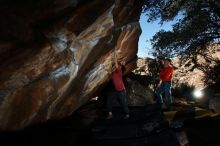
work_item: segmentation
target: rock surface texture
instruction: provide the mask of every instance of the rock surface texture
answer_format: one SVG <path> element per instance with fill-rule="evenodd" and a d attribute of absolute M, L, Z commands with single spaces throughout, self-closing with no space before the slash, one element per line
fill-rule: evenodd
<path fill-rule="evenodd" d="M 155 98 L 154 96 L 154 92 L 148 88 L 143 86 L 144 85 L 142 85 L 137 81 L 133 80 L 129 78 L 126 78 L 126 80 L 127 84 L 126 89 L 128 96 L 128 102 L 129 106 L 146 106 L 147 104 L 151 104 L 155 103 L 154 98 Z"/>
<path fill-rule="evenodd" d="M 138 21 L 142 6 L 142 1 L 132 0 L 110 0 L 106 1 L 102 0 L 24 0 L 18 1 L 4 0 L 0 2 L 0 32 L 0 61 L 0 125 L 0 130 L 14 130 L 26 127 L 32 124 L 41 123 L 48 120 L 59 119 L 69 116 L 78 108 L 90 99 L 95 96 L 104 83 L 110 79 L 112 70 L 114 51 L 118 54 L 119 58 L 128 64 L 128 71 L 132 69 L 136 60 L 137 46 L 138 41 L 141 30 Z"/>

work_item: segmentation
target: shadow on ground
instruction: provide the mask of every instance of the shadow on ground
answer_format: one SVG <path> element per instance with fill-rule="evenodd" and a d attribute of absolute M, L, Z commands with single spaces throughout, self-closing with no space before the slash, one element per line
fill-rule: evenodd
<path fill-rule="evenodd" d="M 176 113 L 173 119 L 175 121 L 180 120 L 185 124 L 178 128 L 172 127 L 157 104 L 149 105 L 142 107 L 131 107 L 131 117 L 125 121 L 122 117 L 122 114 L 120 108 L 114 108 L 113 112 L 115 115 L 113 119 L 109 120 L 105 120 L 103 110 L 97 105 L 96 101 L 92 101 L 77 111 L 70 117 L 61 121 L 55 121 L 40 125 L 36 125 L 19 131 L 13 132 L 1 133 L 0 136 L 1 145 L 8 146 L 8 145 L 25 146 L 73 146 L 85 145 L 108 146 L 177 146 L 181 145 L 181 141 L 177 134 L 180 130 L 186 133 L 188 140 L 190 146 L 215 146 L 220 145 L 219 139 L 220 133 L 219 122 L 219 118 L 215 119 L 207 118 L 199 119 L 194 119 L 195 112 L 189 110 L 184 112 L 180 111 Z"/>

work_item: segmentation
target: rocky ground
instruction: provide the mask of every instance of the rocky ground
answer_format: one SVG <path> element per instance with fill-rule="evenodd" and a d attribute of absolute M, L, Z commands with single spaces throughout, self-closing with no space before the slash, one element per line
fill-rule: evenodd
<path fill-rule="evenodd" d="M 220 118 L 218 114 L 202 109 L 190 106 L 186 107 L 176 106 L 174 111 L 165 111 L 163 112 L 157 104 L 151 104 L 137 107 L 130 107 L 131 113 L 131 118 L 126 120 L 122 119 L 121 111 L 119 107 L 115 107 L 114 110 L 115 118 L 106 121 L 104 109 L 99 106 L 99 102 L 95 101 L 92 101 L 78 110 L 70 118 L 57 122 L 51 122 L 43 125 L 33 126 L 20 131 L 15 132 L 1 133 L 0 137 L 1 143 L 5 146 L 11 145 L 34 146 L 58 146 L 62 145 L 64 146 L 83 145 L 118 146 L 142 146 L 146 145 L 151 146 L 188 146 L 186 145 L 195 146 L 219 146 L 220 144 L 219 138 L 220 132 Z"/>

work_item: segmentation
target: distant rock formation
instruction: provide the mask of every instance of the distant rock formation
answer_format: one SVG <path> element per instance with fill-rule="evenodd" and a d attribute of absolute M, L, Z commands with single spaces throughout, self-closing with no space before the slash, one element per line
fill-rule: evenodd
<path fill-rule="evenodd" d="M 138 22 L 142 7 L 142 1 L 128 0 L 110 0 L 106 1 L 102 0 L 40 0 L 36 1 L 32 0 L 24 0 L 18 1 L 4 0 L 0 2 L 0 32 L 0 61 L 1 59 L 0 69 L 0 130 L 13 130 L 25 127 L 29 125 L 55 119 L 60 119 L 70 115 L 78 108 L 90 99 L 95 96 L 102 85 L 109 80 L 112 70 L 114 49 L 121 60 L 125 60 L 128 63 L 127 72 L 131 71 L 135 66 L 138 40 L 141 32 L 140 26 Z"/>
<path fill-rule="evenodd" d="M 209 68 L 215 65 L 216 63 L 212 60 L 220 60 L 220 47 L 219 45 L 216 45 L 208 47 L 207 51 L 202 55 L 198 55 L 197 58 L 196 56 L 197 62 L 193 62 L 189 60 L 184 60 L 184 61 L 178 58 L 173 60 L 173 64 L 176 68 L 174 76 L 174 80 L 175 84 L 179 85 L 180 84 L 186 84 L 192 86 L 193 86 L 196 88 L 202 89 L 206 87 L 207 85 L 206 81 L 204 79 L 208 76 L 206 75 L 208 72 Z"/>
<path fill-rule="evenodd" d="M 173 79 L 175 86 L 180 86 L 178 85 L 185 84 L 191 86 L 193 86 L 200 89 L 205 88 L 206 85 L 204 81 L 205 75 L 204 70 L 202 69 L 207 69 L 215 65 L 214 61 L 212 61 L 212 59 L 216 60 L 220 60 L 220 46 L 218 45 L 213 45 L 215 46 L 211 46 L 208 48 L 205 56 L 199 55 L 197 57 L 197 66 L 198 68 L 195 67 L 195 63 L 190 60 L 184 60 L 184 61 L 179 58 L 176 58 L 172 60 L 172 63 L 175 69 Z M 148 68 L 148 64 L 154 60 L 152 58 L 148 58 L 144 59 L 143 58 L 139 58 L 137 62 L 137 67 L 134 72 L 144 75 L 148 74 L 149 72 Z"/>

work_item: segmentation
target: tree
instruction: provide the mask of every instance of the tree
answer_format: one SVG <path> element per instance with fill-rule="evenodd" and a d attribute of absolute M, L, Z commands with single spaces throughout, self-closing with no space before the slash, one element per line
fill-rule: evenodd
<path fill-rule="evenodd" d="M 153 48 L 153 54 L 156 58 L 159 57 L 172 57 L 179 56 L 184 63 L 187 60 L 194 64 L 193 68 L 197 68 L 203 71 L 207 74 L 206 78 L 213 80 L 212 75 L 219 65 L 219 61 L 212 57 L 209 53 L 208 47 L 212 46 L 216 46 L 220 47 L 220 1 L 214 0 L 152 0 L 146 2 L 144 6 L 144 11 L 148 17 L 148 21 L 151 22 L 159 19 L 161 24 L 170 21 L 175 20 L 173 25 L 172 30 L 168 31 L 161 30 L 154 35 L 151 41 Z M 207 67 L 207 64 L 198 63 L 198 58 L 201 59 L 201 55 L 206 61 L 211 63 L 209 64 L 215 64 L 211 67 Z"/>
<path fill-rule="evenodd" d="M 174 20 L 178 16 L 180 17 L 173 26 L 173 30 L 167 31 L 161 30 L 155 34 L 151 41 L 154 50 L 154 56 L 162 56 L 171 57 L 175 56 L 180 55 L 190 58 L 198 54 L 202 54 L 206 49 L 208 45 L 209 46 L 214 44 L 219 43 L 220 35 L 220 1 L 210 0 L 152 0 L 146 2 L 144 6 L 144 11 L 149 17 L 148 21 L 150 22 L 159 19 L 161 24 L 165 22 Z"/>

